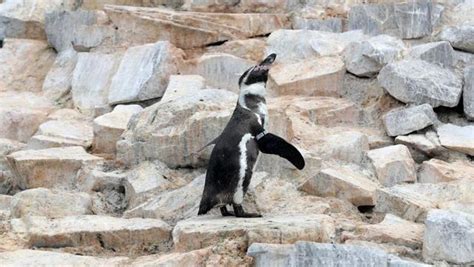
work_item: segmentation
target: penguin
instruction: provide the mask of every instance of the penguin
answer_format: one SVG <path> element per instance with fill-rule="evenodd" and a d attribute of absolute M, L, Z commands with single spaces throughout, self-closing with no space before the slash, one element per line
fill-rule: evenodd
<path fill-rule="evenodd" d="M 242 203 L 254 171 L 259 153 L 274 154 L 284 158 L 291 162 L 295 167 L 301 170 L 305 165 L 304 158 L 296 148 L 282 138 L 266 131 L 268 116 L 265 97 L 269 69 L 276 58 L 276 54 L 271 54 L 260 63 L 250 68 L 243 73 L 238 81 L 240 89 L 238 101 L 229 121 L 221 134 L 209 144 L 214 144 L 206 173 L 205 184 L 199 208 L 198 215 L 205 214 L 214 207 L 220 207 L 220 211 L 223 216 L 250 217 L 262 217 L 256 213 L 248 213 L 243 210 Z M 233 212 L 227 209 L 227 205 L 233 206 Z"/>

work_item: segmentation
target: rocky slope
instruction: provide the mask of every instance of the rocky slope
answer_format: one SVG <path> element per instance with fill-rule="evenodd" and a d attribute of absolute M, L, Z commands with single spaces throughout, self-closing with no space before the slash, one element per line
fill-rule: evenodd
<path fill-rule="evenodd" d="M 468 266 L 474 263 L 474 16 L 473 0 L 426 0 L 394 1 L 376 0 L 308 1 L 286 0 L 269 1 L 121 0 L 2 0 L 0 6 L 0 266 L 74 265 L 85 266 L 387 266 Z M 195 153 L 221 132 L 236 104 L 239 74 L 271 52 L 279 54 L 267 85 L 270 130 L 292 142 L 303 152 L 308 166 L 300 172 L 282 159 L 266 155 L 262 157 L 245 200 L 246 209 L 263 213 L 264 217 L 254 219 L 222 218 L 216 210 L 205 216 L 196 216 L 211 148 Z"/>

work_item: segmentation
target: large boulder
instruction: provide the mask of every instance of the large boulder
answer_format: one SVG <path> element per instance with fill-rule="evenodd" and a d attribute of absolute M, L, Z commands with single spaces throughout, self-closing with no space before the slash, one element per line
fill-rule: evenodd
<path fill-rule="evenodd" d="M 169 80 L 169 76 L 178 72 L 178 64 L 182 56 L 182 52 L 178 50 L 168 42 L 159 41 L 157 43 L 131 47 L 126 51 L 116 72 L 112 79 L 108 93 L 108 103 L 113 104 L 134 102 L 162 97 Z"/>
<path fill-rule="evenodd" d="M 422 104 L 427 103 L 434 107 L 442 106 L 453 107 L 457 105 L 460 99 L 462 91 L 462 80 L 452 71 L 422 60 L 405 59 L 401 61 L 392 63 L 385 66 L 380 72 L 378 76 L 378 80 L 382 87 L 386 89 L 390 95 L 405 103 L 409 103 Z"/>
<path fill-rule="evenodd" d="M 71 97 L 71 86 L 73 75 L 74 70 L 76 65 L 78 56 L 76 51 L 72 49 L 69 49 L 58 54 L 53 64 L 47 74 L 43 83 L 42 89 L 45 96 L 59 104 L 67 104 Z"/>
<path fill-rule="evenodd" d="M 474 263 L 474 248 L 472 245 L 474 242 L 474 216 L 463 212 L 439 210 L 434 210 L 429 212 L 425 222 L 426 226 L 423 245 L 423 256 L 425 260 L 432 261 L 446 261 L 452 264 L 468 265 Z"/>
<path fill-rule="evenodd" d="M 403 145 L 395 145 L 371 150 L 368 152 L 368 156 L 371 160 L 377 174 L 377 176 L 382 185 L 389 187 L 399 183 L 416 181 L 416 173 L 415 164 L 407 147 Z"/>
<path fill-rule="evenodd" d="M 117 144 L 117 158 L 122 162 L 132 165 L 144 160 L 153 160 L 157 159 L 165 163 L 172 168 L 180 166 L 194 166 L 203 165 L 210 154 L 210 150 L 197 156 L 194 153 L 218 136 L 222 131 L 229 119 L 237 98 L 235 94 L 225 90 L 203 89 L 177 99 L 157 103 L 145 109 L 131 121 L 128 128 L 124 133 L 121 140 Z"/>
<path fill-rule="evenodd" d="M 447 123 L 449 124 L 444 124 L 438 127 L 437 131 L 441 145 L 450 149 L 456 151 L 470 155 L 474 156 L 474 125 L 458 126 L 453 124 Z"/>
<path fill-rule="evenodd" d="M 411 48 L 409 52 L 410 57 L 418 59 L 424 60 L 431 63 L 437 64 L 443 67 L 452 67 L 454 63 L 454 58 L 453 54 L 454 52 L 449 42 L 443 41 L 439 41 L 441 42 L 436 42 L 418 45 Z"/>
<path fill-rule="evenodd" d="M 394 61 L 400 57 L 405 47 L 404 43 L 400 40 L 394 37 L 387 35 L 378 35 L 367 40 L 350 43 L 345 49 L 343 54 L 344 62 L 348 71 L 353 74 L 362 77 L 374 77 L 385 65 Z"/>
<path fill-rule="evenodd" d="M 464 78 L 463 99 L 464 113 L 468 118 L 469 119 L 474 120 L 474 65 L 467 67 L 464 70 Z"/>
<path fill-rule="evenodd" d="M 67 253 L 47 251 L 35 250 L 19 249 L 21 250 L 7 251 L 0 253 L 0 261 L 6 266 L 69 266 L 107 266 L 116 267 L 123 266 L 129 258 L 124 257 L 118 257 L 108 258 L 88 256 L 83 256 Z"/>
<path fill-rule="evenodd" d="M 474 53 L 474 22 L 469 22 L 464 24 L 446 28 L 439 34 L 438 38 L 446 41 L 450 42 L 454 48 L 472 53 Z"/>
<path fill-rule="evenodd" d="M 269 78 L 267 88 L 270 94 L 281 96 L 282 95 L 295 95 L 318 96 L 338 96 L 342 90 L 344 74 L 345 72 L 344 63 L 340 57 L 322 57 L 290 64 L 282 64 L 272 67 L 269 73 Z"/>
<path fill-rule="evenodd" d="M 437 159 L 431 159 L 431 160 L 423 162 L 418 171 L 418 182 L 431 183 L 448 182 L 465 179 L 474 179 L 474 164 L 467 162 L 461 161 L 457 161 L 450 163 Z"/>
<path fill-rule="evenodd" d="M 421 105 L 412 107 L 395 109 L 390 111 L 383 116 L 383 120 L 386 131 L 389 136 L 395 136 L 408 134 L 412 132 L 420 130 L 426 127 L 437 123 L 438 121 L 437 117 L 432 108 L 429 104 L 425 104 Z"/>

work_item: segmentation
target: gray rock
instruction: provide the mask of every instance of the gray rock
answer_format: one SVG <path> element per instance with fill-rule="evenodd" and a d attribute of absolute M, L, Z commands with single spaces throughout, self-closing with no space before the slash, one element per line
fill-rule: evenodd
<path fill-rule="evenodd" d="M 437 134 L 433 131 L 429 130 L 426 134 L 412 134 L 405 136 L 398 136 L 394 139 L 396 144 L 401 144 L 405 145 L 409 148 L 413 158 L 418 163 L 429 159 L 436 156 L 444 157 L 446 154 L 446 149 L 442 147 L 439 141 Z"/>
<path fill-rule="evenodd" d="M 348 71 L 358 76 L 367 77 L 374 77 L 385 65 L 394 61 L 401 56 L 401 54 L 405 48 L 405 46 L 402 41 L 394 37 L 387 35 L 379 35 L 364 41 L 351 43 L 345 49 L 343 54 L 346 67 Z"/>
<path fill-rule="evenodd" d="M 408 59 L 388 64 L 381 70 L 378 76 L 378 80 L 382 87 L 386 89 L 390 95 L 405 103 L 409 103 L 422 104 L 427 103 L 434 107 L 442 106 L 453 107 L 457 105 L 460 99 L 462 90 L 462 80 L 452 71 L 422 60 L 413 60 Z"/>
<path fill-rule="evenodd" d="M 37 132 L 35 134 L 28 142 L 28 149 L 43 149 L 55 147 L 77 146 L 81 146 L 87 149 L 92 145 L 93 137 L 93 129 L 90 122 L 82 120 L 50 120 L 40 125 Z"/>
<path fill-rule="evenodd" d="M 416 176 L 415 163 L 407 147 L 403 145 L 395 145 L 386 147 L 370 150 L 367 155 L 372 162 L 379 180 L 382 185 L 389 187 L 399 183 L 416 181 Z"/>
<path fill-rule="evenodd" d="M 202 76 L 198 75 L 171 75 L 169 81 L 168 85 L 164 94 L 160 101 L 165 102 L 175 100 L 181 97 L 195 93 L 197 91 L 205 88 L 205 80 Z"/>
<path fill-rule="evenodd" d="M 457 49 L 469 52 L 474 53 L 474 22 L 471 22 L 460 25 L 452 27 L 447 27 L 440 33 L 438 37 L 440 40 L 444 40 L 450 42 L 452 46 Z"/>
<path fill-rule="evenodd" d="M 474 126 L 472 125 L 464 126 L 464 127 L 451 124 L 444 124 L 437 128 L 437 132 L 439 136 L 440 141 L 443 146 L 453 150 L 473 156 L 474 156 Z"/>
<path fill-rule="evenodd" d="M 472 65 L 464 69 L 464 79 L 463 98 L 464 112 L 467 118 L 471 120 L 474 120 L 474 65 Z"/>
<path fill-rule="evenodd" d="M 422 105 L 405 108 L 400 108 L 392 110 L 387 113 L 383 116 L 383 120 L 386 131 L 389 136 L 393 136 L 404 135 L 416 131 L 420 130 L 426 127 L 437 123 L 438 121 L 437 117 L 432 108 L 429 104 L 424 104 Z"/>
<path fill-rule="evenodd" d="M 423 256 L 425 260 L 432 261 L 446 261 L 452 264 L 462 264 L 469 265 L 474 263 L 474 234 L 473 230 L 474 226 L 474 216 L 463 212 L 440 210 L 433 210 L 428 213 L 427 218 L 425 222 L 426 226 L 423 245 Z"/>
<path fill-rule="evenodd" d="M 71 85 L 73 76 L 73 72 L 75 68 L 77 61 L 77 52 L 72 49 L 70 49 L 59 53 L 55 61 L 47 74 L 43 83 L 43 91 L 46 97 L 60 104 L 64 104 L 70 100 L 71 96 Z"/>
<path fill-rule="evenodd" d="M 340 18 L 318 19 L 299 17 L 292 17 L 292 25 L 293 29 L 301 29 L 321 31 L 334 32 L 342 32 L 342 19 Z"/>
<path fill-rule="evenodd" d="M 431 16 L 432 4 L 430 0 L 418 0 L 405 3 L 366 4 L 354 6 L 350 9 L 349 16 L 349 22 L 348 26 L 349 30 L 363 29 L 366 34 L 372 35 L 376 35 L 384 33 L 397 36 L 404 39 L 410 39 L 423 37 L 431 34 L 432 30 Z"/>
<path fill-rule="evenodd" d="M 445 8 L 444 5 L 440 4 L 434 4 L 431 11 L 431 19 L 432 27 L 435 28 L 442 24 L 441 23 L 445 12 Z"/>
<path fill-rule="evenodd" d="M 409 54 L 412 58 L 424 60 L 431 63 L 437 64 L 443 67 L 453 67 L 454 61 L 453 50 L 449 42 L 441 41 L 442 42 L 437 42 L 424 44 L 415 46 L 411 48 Z"/>
<path fill-rule="evenodd" d="M 126 257 L 115 257 L 109 258 L 86 256 L 82 256 L 66 253 L 36 250 L 28 250 L 22 249 L 20 250 L 0 252 L 0 260 L 4 266 L 104 266 L 117 267 L 126 265 L 128 258 Z"/>

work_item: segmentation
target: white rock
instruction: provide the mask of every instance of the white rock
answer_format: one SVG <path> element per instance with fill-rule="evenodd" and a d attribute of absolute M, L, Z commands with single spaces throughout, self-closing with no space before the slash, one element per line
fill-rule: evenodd
<path fill-rule="evenodd" d="M 374 196 L 376 190 L 379 186 L 377 184 L 360 174 L 352 172 L 351 170 L 342 168 L 338 170 L 334 169 L 323 169 L 316 175 L 305 182 L 300 188 L 302 190 L 308 193 L 324 197 L 335 197 L 346 200 L 357 206 L 375 206 Z"/>
<path fill-rule="evenodd" d="M 474 216 L 466 213 L 460 212 L 440 210 L 433 210 L 428 213 L 427 219 L 425 220 L 426 228 L 423 245 L 423 256 L 425 260 L 432 261 L 446 261 L 452 264 L 464 264 L 468 265 L 474 263 L 474 248 L 472 245 L 474 241 L 474 233 L 472 229 L 474 228 Z"/>
<path fill-rule="evenodd" d="M 162 97 L 168 83 L 169 76 L 178 72 L 177 65 L 179 59 L 182 55 L 180 51 L 173 47 L 169 42 L 159 41 L 157 43 L 131 47 L 125 52 L 117 71 L 113 77 L 110 87 L 107 101 L 111 104 L 126 103 Z"/>
<path fill-rule="evenodd" d="M 437 123 L 438 121 L 437 117 L 432 108 L 429 104 L 425 104 L 411 107 L 395 109 L 390 111 L 383 116 L 383 120 L 386 131 L 389 136 L 395 136 L 408 134 L 412 132 L 420 130 L 426 127 Z"/>
<path fill-rule="evenodd" d="M 355 131 L 348 131 L 341 133 L 328 136 L 325 141 L 330 144 L 330 151 L 329 153 L 332 158 L 350 163 L 361 164 L 366 157 L 366 154 L 369 150 L 369 144 L 367 136 L 359 132 Z"/>
<path fill-rule="evenodd" d="M 168 85 L 162 98 L 160 102 L 165 102 L 172 101 L 184 96 L 193 94 L 197 91 L 205 88 L 205 80 L 202 76 L 198 75 L 171 75 Z"/>
<path fill-rule="evenodd" d="M 439 39 L 447 41 L 451 43 L 454 48 L 472 53 L 474 53 L 474 22 L 467 22 L 460 25 L 445 28 L 438 36 Z"/>
<path fill-rule="evenodd" d="M 441 145 L 450 149 L 464 153 L 469 155 L 474 156 L 474 126 L 467 125 L 463 127 L 448 123 L 449 124 L 444 124 L 438 127 L 437 131 Z"/>
<path fill-rule="evenodd" d="M 158 254 L 139 257 L 132 261 L 130 264 L 131 265 L 139 267 L 168 266 L 170 267 L 175 266 L 205 266 L 210 257 L 211 251 L 209 248 L 204 249 L 196 250 L 184 253 L 173 253 L 162 255 Z"/>
<path fill-rule="evenodd" d="M 19 250 L 0 252 L 0 260 L 4 266 L 109 266 L 114 267 L 123 266 L 129 258 L 123 257 L 104 258 L 88 256 L 82 256 L 66 253 L 36 250 L 28 250 L 23 249 Z"/>
<path fill-rule="evenodd" d="M 66 147 L 64 148 L 54 148 L 39 150 L 29 150 L 19 151 L 11 154 L 7 157 L 10 164 L 13 168 L 18 184 L 21 188 L 31 188 L 40 187 L 64 189 L 73 189 L 77 172 L 82 166 L 89 164 L 94 164 L 100 162 L 102 158 L 88 154 L 82 147 Z"/>
<path fill-rule="evenodd" d="M 378 80 L 382 87 L 386 89 L 390 95 L 405 103 L 409 103 L 422 104 L 427 103 L 434 107 L 442 106 L 453 107 L 458 104 L 462 90 L 462 80 L 451 70 L 442 68 L 437 65 L 421 60 L 406 59 L 401 61 L 388 64 L 379 72 Z"/>
<path fill-rule="evenodd" d="M 464 70 L 464 80 L 463 95 L 463 99 L 464 113 L 468 119 L 474 120 L 474 64 L 473 66 L 467 67 Z"/>
<path fill-rule="evenodd" d="M 73 49 L 69 49 L 69 50 L 59 53 L 45 78 L 42 89 L 45 95 L 50 99 L 60 104 L 62 104 L 70 100 L 71 96 L 71 85 L 73 74 L 77 61 L 77 53 Z"/>
<path fill-rule="evenodd" d="M 10 206 L 12 198 L 12 196 L 6 195 L 0 195 L 0 221 L 6 220 L 10 218 L 10 214 L 11 214 L 10 210 Z"/>
<path fill-rule="evenodd" d="M 14 178 L 7 161 L 6 156 L 11 153 L 23 149 L 25 146 L 25 144 L 8 139 L 0 138 L 0 194 L 8 194 L 12 188 L 12 184 L 14 184 Z M 8 210 L 9 213 L 9 207 Z"/>
<path fill-rule="evenodd" d="M 132 253 L 150 249 L 154 246 L 164 250 L 167 246 L 171 238 L 171 227 L 163 221 L 155 219 L 141 219 L 139 218 L 127 219 L 104 216 L 90 215 L 84 215 L 80 216 L 71 216 L 55 219 L 49 219 L 44 217 L 34 216 L 23 219 L 12 219 L 11 224 L 13 232 L 26 234 L 29 245 L 37 247 L 48 247 L 52 248 L 65 247 L 95 246 L 97 248 L 101 247 L 117 252 Z"/>
<path fill-rule="evenodd" d="M 15 194 L 11 202 L 11 211 L 12 217 L 17 218 L 29 216 L 43 216 L 53 218 L 75 215 L 83 215 L 92 214 L 92 201 L 90 196 L 85 193 L 72 193 L 64 191 L 54 191 L 44 188 L 37 188 L 23 191 Z"/>
<path fill-rule="evenodd" d="M 474 164 L 467 162 L 457 161 L 450 163 L 441 160 L 435 159 L 431 159 L 431 160 L 423 162 L 419 169 L 418 174 L 418 181 L 425 183 L 432 183 L 447 182 L 465 179 L 474 179 Z"/>
<path fill-rule="evenodd" d="M 402 41 L 394 37 L 387 35 L 378 35 L 367 40 L 351 43 L 345 48 L 343 55 L 344 62 L 348 71 L 358 76 L 365 77 L 373 77 L 387 64 L 392 62 L 399 58 L 405 47 Z"/>
<path fill-rule="evenodd" d="M 449 43 L 445 41 L 439 41 L 441 42 L 436 42 L 419 45 L 415 46 L 410 49 L 409 54 L 412 58 L 424 60 L 431 63 L 437 64 L 443 67 L 452 67 L 454 63 L 453 49 Z"/>
<path fill-rule="evenodd" d="M 280 96 L 281 95 L 330 96 L 338 96 L 342 90 L 344 74 L 345 72 L 344 63 L 340 57 L 322 57 L 291 64 L 282 64 L 272 67 L 269 73 L 269 78 L 267 86 L 267 90 L 272 94 Z"/>
<path fill-rule="evenodd" d="M 50 120 L 40 125 L 38 130 L 28 143 L 28 149 L 43 149 L 56 147 L 75 146 L 81 146 L 87 149 L 92 145 L 93 135 L 92 124 L 86 121 L 68 120 Z"/>
<path fill-rule="evenodd" d="M 389 187 L 399 183 L 408 182 L 416 182 L 416 176 L 415 163 L 413 160 L 407 147 L 403 145 L 396 145 L 370 150 L 367 155 L 371 160 L 377 174 L 377 176 L 382 185 Z"/>
<path fill-rule="evenodd" d="M 342 19 L 340 18 L 318 19 L 299 17 L 292 17 L 292 23 L 293 29 L 301 29 L 321 31 L 334 32 L 342 32 Z"/>
<path fill-rule="evenodd" d="M 126 128 L 131 117 L 143 110 L 142 106 L 136 105 L 117 105 L 112 112 L 105 114 L 94 119 L 93 127 L 94 137 L 93 147 L 95 152 L 104 153 L 109 153 L 114 154 L 116 150 L 116 143 L 120 138 L 121 135 Z"/>
<path fill-rule="evenodd" d="M 404 145 L 408 147 L 412 156 L 416 162 L 421 162 L 430 158 L 437 156 L 444 156 L 446 153 L 446 149 L 442 147 L 439 141 L 438 137 L 434 131 L 429 131 L 425 134 L 412 134 L 405 136 L 397 136 L 395 139 L 395 143 Z"/>

